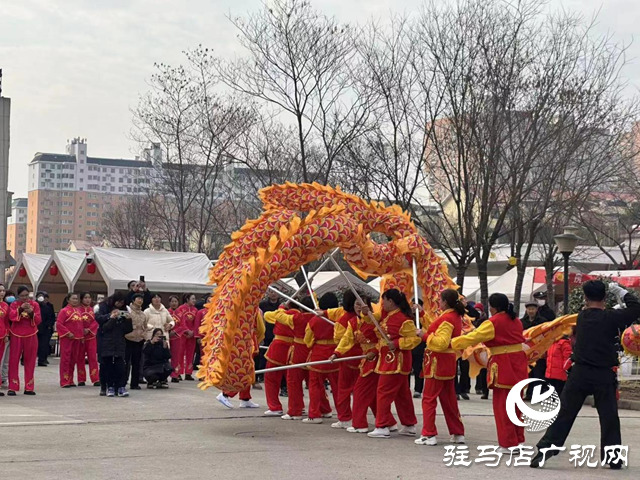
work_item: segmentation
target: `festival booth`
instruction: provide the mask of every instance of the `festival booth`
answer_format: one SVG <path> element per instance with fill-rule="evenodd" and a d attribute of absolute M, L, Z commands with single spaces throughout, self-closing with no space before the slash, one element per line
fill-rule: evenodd
<path fill-rule="evenodd" d="M 7 284 L 6 289 L 16 291 L 19 285 L 23 285 L 30 286 L 33 292 L 38 290 L 44 274 L 47 265 L 51 257 L 50 255 L 28 253 L 24 253 L 22 257 L 16 266 L 12 275 Z"/>
<path fill-rule="evenodd" d="M 103 279 L 106 286 L 106 294 L 111 296 L 116 290 L 127 291 L 130 280 L 138 280 L 140 276 L 144 276 L 149 291 L 166 294 L 176 294 L 193 293 L 199 296 L 211 293 L 213 287 L 208 284 L 209 278 L 210 261 L 205 254 L 199 253 L 136 250 L 93 247 L 85 262 L 92 258 L 92 262 L 96 269 L 92 274 L 89 268 L 92 264 L 80 269 L 80 275 L 77 279 L 77 286 L 92 281 L 91 275 L 99 276 Z"/>
<path fill-rule="evenodd" d="M 510 301 L 514 300 L 515 287 L 517 278 L 517 268 L 512 268 L 500 276 L 495 278 L 488 283 L 488 291 L 489 295 L 496 293 L 501 293 L 506 294 Z M 525 271 L 520 298 L 520 313 L 524 312 L 525 304 L 531 300 L 533 292 L 540 286 L 535 280 L 536 267 L 527 267 Z M 468 299 L 477 302 L 481 302 L 481 292 L 479 286 L 476 291 L 467 296 Z"/>

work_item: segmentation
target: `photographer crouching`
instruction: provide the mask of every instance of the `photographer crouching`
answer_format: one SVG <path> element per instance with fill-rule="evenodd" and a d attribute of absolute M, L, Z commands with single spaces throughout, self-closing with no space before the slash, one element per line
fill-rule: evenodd
<path fill-rule="evenodd" d="M 144 346 L 143 351 L 144 359 L 143 374 L 147 382 L 147 388 L 155 388 L 157 389 L 168 388 L 168 384 L 167 380 L 173 369 L 170 362 L 171 356 L 168 343 L 161 328 L 154 328 L 152 337 Z"/>
<path fill-rule="evenodd" d="M 125 335 L 133 331 L 133 327 L 131 317 L 125 309 L 125 299 L 123 294 L 116 293 L 100 304 L 96 320 L 100 326 L 98 333 L 99 340 L 98 344 L 101 373 L 101 385 L 106 386 L 106 397 L 112 397 L 116 396 L 123 397 L 130 396 L 125 387 L 127 379 L 125 364 L 126 343 Z"/>

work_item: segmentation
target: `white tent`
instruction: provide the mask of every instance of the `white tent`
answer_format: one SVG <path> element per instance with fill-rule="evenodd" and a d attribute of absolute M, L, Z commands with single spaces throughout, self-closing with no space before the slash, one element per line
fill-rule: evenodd
<path fill-rule="evenodd" d="M 333 278 L 325 282 L 321 286 L 316 286 L 316 279 L 313 280 L 312 286 L 315 292 L 319 297 L 328 292 L 334 292 L 338 290 L 345 290 L 349 289 L 349 284 L 339 272 L 326 272 L 329 273 L 336 273 L 337 275 Z M 346 275 L 357 290 L 364 292 L 376 299 L 379 295 L 377 290 L 366 283 L 360 278 L 354 275 L 349 272 L 345 272 Z"/>
<path fill-rule="evenodd" d="M 211 263 L 205 254 L 195 253 L 156 251 L 150 251 L 93 247 L 91 252 L 98 271 L 106 283 L 109 296 L 116 290 L 127 290 L 127 284 L 132 280 L 136 280 L 143 275 L 150 291 L 159 292 L 184 293 L 191 292 L 198 294 L 210 293 L 212 288 L 209 284 L 209 271 Z M 87 275 L 83 267 L 79 280 L 82 281 L 83 276 Z"/>
<path fill-rule="evenodd" d="M 22 284 L 31 284 L 33 292 L 39 289 L 38 288 L 50 259 L 50 255 L 28 253 L 24 253 L 14 270 L 12 276 L 7 285 L 7 289 L 15 288 Z M 26 276 L 20 276 L 20 271 L 23 266 L 26 272 Z"/>
<path fill-rule="evenodd" d="M 514 301 L 514 294 L 517 275 L 517 269 L 513 268 L 488 283 L 488 289 L 489 295 L 496 293 L 501 293 L 506 294 L 510 301 Z M 532 293 L 541 285 L 533 283 L 534 277 L 535 267 L 527 267 L 523 281 L 520 303 L 521 307 L 532 298 Z M 480 301 L 480 289 L 478 288 L 475 292 L 471 293 L 467 298 L 476 302 Z"/>

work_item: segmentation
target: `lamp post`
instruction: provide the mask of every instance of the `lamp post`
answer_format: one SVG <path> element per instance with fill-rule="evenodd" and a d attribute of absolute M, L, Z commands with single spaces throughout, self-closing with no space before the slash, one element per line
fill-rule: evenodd
<path fill-rule="evenodd" d="M 569 260 L 570 256 L 574 251 L 579 241 L 582 240 L 576 233 L 579 229 L 576 227 L 568 226 L 564 228 L 563 234 L 554 236 L 554 240 L 558 248 L 558 251 L 563 255 L 564 261 L 564 313 L 566 316 L 569 312 Z"/>

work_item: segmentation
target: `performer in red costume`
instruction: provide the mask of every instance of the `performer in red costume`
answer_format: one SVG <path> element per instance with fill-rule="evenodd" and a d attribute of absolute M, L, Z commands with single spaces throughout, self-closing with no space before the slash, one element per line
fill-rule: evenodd
<path fill-rule="evenodd" d="M 412 311 L 404 294 L 396 289 L 391 289 L 384 292 L 382 296 L 382 303 L 383 311 L 380 317 L 379 323 L 389 340 L 389 344 L 379 333 L 379 356 L 375 370 L 380 376 L 378 384 L 377 399 L 376 428 L 367 435 L 372 438 L 390 438 L 390 427 L 397 425 L 391 411 L 391 403 L 395 403 L 397 412 L 402 426 L 398 433 L 407 436 L 415 436 L 417 422 L 412 397 L 406 376 L 411 373 L 412 365 L 411 350 L 420 343 L 421 339 L 417 336 Z M 370 312 L 368 307 L 363 307 L 363 314 L 368 315 Z"/>
<path fill-rule="evenodd" d="M 517 446 L 525 441 L 524 428 L 516 426 L 509 420 L 506 410 L 506 401 L 508 393 L 514 385 L 528 377 L 527 359 L 522 345 L 525 340 L 522 334 L 523 330 L 522 324 L 518 319 L 506 295 L 494 292 L 489 298 L 490 311 L 492 316 L 475 330 L 467 334 L 453 339 L 451 343 L 453 349 L 458 350 L 483 342 L 489 348 L 491 355 L 487 369 L 487 383 L 489 388 L 493 389 L 493 407 L 499 445 L 503 453 L 507 453 L 509 447 Z M 516 409 L 518 416 L 521 413 Z"/>
<path fill-rule="evenodd" d="M 309 313 L 280 309 L 275 311 L 265 313 L 265 320 L 271 323 L 276 322 L 289 326 L 293 330 L 294 336 L 294 344 L 293 353 L 291 357 L 290 364 L 306 363 L 309 355 L 309 349 L 304 341 L 307 324 L 316 315 Z M 309 382 L 309 370 L 302 368 L 292 368 L 287 371 L 288 409 L 288 413 L 280 417 L 285 420 L 298 420 L 302 419 L 304 408 L 303 383 L 305 380 Z M 311 297 L 305 297 L 299 302 L 312 310 L 314 306 Z"/>
<path fill-rule="evenodd" d="M 177 296 L 171 296 L 169 300 L 170 304 L 168 311 L 172 316 L 175 322 L 175 326 L 170 330 L 170 338 L 171 362 L 173 370 L 171 376 L 172 378 L 171 383 L 178 383 L 181 379 L 182 381 L 181 374 L 183 370 L 185 339 L 186 341 L 185 333 L 187 329 L 185 322 L 177 314 L 179 307 L 179 300 Z"/>
<path fill-rule="evenodd" d="M 9 314 L 11 344 L 9 360 L 9 396 L 15 396 L 20 387 L 19 372 L 20 358 L 24 358 L 24 365 L 25 395 L 35 395 L 34 373 L 37 356 L 38 342 L 37 338 L 38 326 L 41 322 L 40 308 L 37 302 L 29 299 L 29 289 L 25 286 L 19 286 L 17 292 L 18 298 L 10 305 Z"/>
<path fill-rule="evenodd" d="M 422 436 L 414 442 L 419 445 L 437 445 L 437 430 L 435 421 L 437 404 L 439 398 L 452 442 L 460 444 L 464 443 L 464 426 L 461 420 L 455 389 L 456 363 L 457 358 L 455 351 L 451 347 L 451 338 L 460 336 L 462 328 L 462 317 L 465 313 L 465 307 L 459 298 L 458 292 L 452 289 L 448 289 L 441 292 L 440 308 L 443 312 L 438 319 L 431 323 L 425 332 L 419 331 L 418 335 L 426 342 L 423 367 L 424 384 L 422 404 L 423 414 Z"/>
<path fill-rule="evenodd" d="M 273 331 L 274 337 L 265 355 L 267 369 L 290 364 L 293 355 L 294 335 L 293 329 L 288 325 L 275 321 L 274 315 L 266 315 L 270 312 L 264 312 L 264 320 L 268 323 L 273 323 Z M 283 408 L 279 397 L 279 393 L 282 380 L 286 376 L 286 371 L 277 371 L 275 372 L 265 372 L 264 376 L 265 386 L 265 393 L 268 409 L 264 414 L 268 416 L 283 416 Z"/>
<path fill-rule="evenodd" d="M 81 386 L 85 385 L 86 379 L 85 356 L 88 359 L 90 379 L 94 386 L 100 386 L 99 375 L 99 370 L 97 358 L 97 344 L 96 337 L 99 326 L 95 318 L 93 307 L 93 300 L 90 292 L 82 292 L 80 295 L 80 305 L 78 309 L 81 314 L 83 323 L 84 339 L 84 343 L 78 364 L 78 385 Z"/>
<path fill-rule="evenodd" d="M 256 313 L 254 326 L 252 334 L 253 346 L 252 354 L 255 359 L 259 352 L 259 346 L 264 339 L 265 333 L 266 331 L 263 317 L 259 308 Z M 245 389 L 239 392 L 240 404 L 238 408 L 259 408 L 259 405 L 251 401 L 251 386 L 247 386 Z M 229 398 L 233 398 L 238 392 L 227 392 L 223 391 L 215 398 L 227 408 L 235 408 L 231 402 Z"/>
<path fill-rule="evenodd" d="M 353 405 L 351 426 L 346 429 L 348 433 L 368 433 L 367 410 L 370 408 L 374 416 L 376 415 L 377 389 L 379 376 L 375 371 L 378 354 L 377 348 L 378 338 L 375 331 L 376 327 L 371 323 L 366 322 L 360 316 L 362 312 L 362 306 L 361 302 L 355 302 L 354 307 L 357 320 L 355 324 L 350 321 L 344 334 L 332 357 L 337 358 L 347 354 L 351 356 L 359 348 L 362 353 L 367 355 L 366 359 L 359 360 L 359 374 L 353 389 Z M 362 298 L 371 310 L 370 298 L 362 297 Z M 392 429 L 397 430 L 395 424 Z"/>
<path fill-rule="evenodd" d="M 332 428 L 342 428 L 346 429 L 352 426 L 352 421 L 351 396 L 359 376 L 361 359 L 342 362 L 339 365 L 338 388 L 338 398 L 335 403 L 338 417 L 338 422 L 331 424 Z M 355 294 L 351 290 L 344 292 L 342 307 L 337 309 L 330 309 L 325 312 L 326 316 L 335 322 L 334 331 L 334 341 L 336 345 L 339 345 L 347 331 L 348 327 L 351 326 L 352 332 L 358 329 L 358 323 L 359 317 L 356 312 L 355 308 L 356 298 Z M 363 353 L 359 343 L 353 342 L 350 349 L 340 353 L 341 357 L 361 356 Z"/>
<path fill-rule="evenodd" d="M 324 384 L 325 380 L 329 381 L 335 406 L 338 404 L 338 378 L 339 366 L 331 364 L 309 366 L 309 405 L 308 418 L 304 419 L 302 423 L 317 424 L 322 423 L 322 418 L 332 418 L 332 410 Z M 332 356 L 337 344 L 334 338 L 334 325 L 317 316 L 312 316 L 306 328 L 304 341 L 310 351 L 307 362 L 323 361 Z M 338 309 L 338 299 L 334 293 L 330 292 L 322 296 L 319 301 L 319 307 L 323 316 L 328 309 Z"/>
<path fill-rule="evenodd" d="M 195 337 L 195 320 L 199 309 L 195 308 L 196 298 L 194 294 L 185 294 L 184 299 L 184 303 L 175 311 L 175 316 L 179 318 L 180 322 L 183 326 L 183 348 L 184 356 L 180 358 L 181 366 L 180 373 L 185 373 L 185 380 L 191 381 L 195 380 L 192 375 L 193 371 L 193 363 L 197 341 Z"/>
<path fill-rule="evenodd" d="M 58 314 L 56 324 L 60 346 L 60 386 L 63 388 L 75 387 L 74 378 L 74 372 L 76 368 L 80 369 L 80 361 L 83 351 L 84 327 L 78 294 L 72 292 L 66 296 L 67 304 Z M 80 378 L 80 374 L 78 372 L 78 382 Z M 84 360 L 81 367 L 84 369 Z"/>
<path fill-rule="evenodd" d="M 4 300 L 6 292 L 4 285 L 0 284 L 0 365 L 2 365 L 3 357 L 5 349 L 5 341 L 9 334 L 9 306 Z M 4 392 L 0 392 L 0 396 L 4 396 Z"/>

